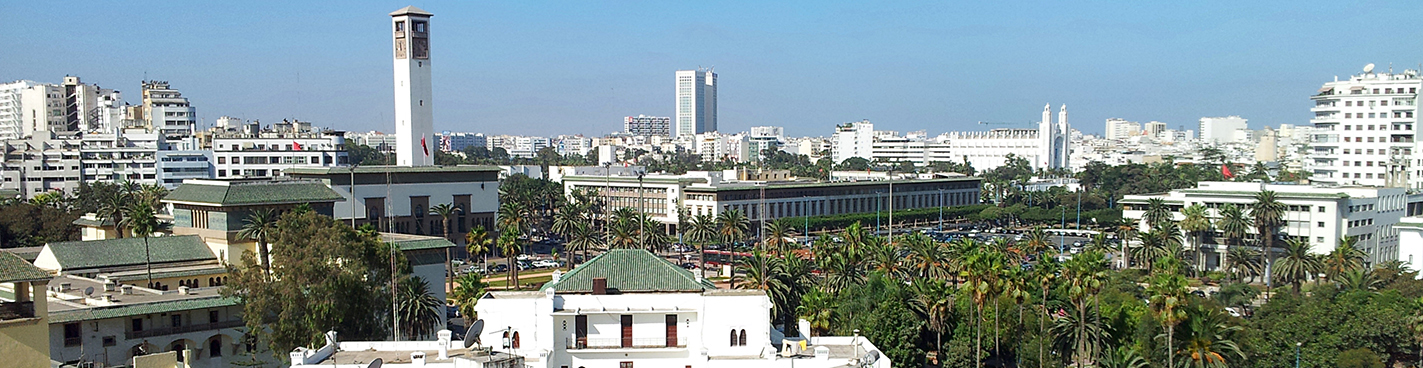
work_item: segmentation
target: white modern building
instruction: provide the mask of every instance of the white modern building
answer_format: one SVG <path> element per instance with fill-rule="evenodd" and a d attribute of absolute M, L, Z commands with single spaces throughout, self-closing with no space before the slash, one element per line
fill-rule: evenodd
<path fill-rule="evenodd" d="M 389 154 L 395 152 L 395 148 L 398 140 L 396 135 L 375 131 L 368 132 L 347 132 L 345 135 L 346 139 L 349 144 L 366 146 L 374 149 L 378 152 Z"/>
<path fill-rule="evenodd" d="M 1160 134 L 1166 131 L 1167 127 L 1166 123 L 1161 122 L 1157 121 L 1150 121 L 1144 125 L 1143 132 L 1148 136 L 1155 137 Z"/>
<path fill-rule="evenodd" d="M 773 149 L 778 149 L 785 141 L 784 127 L 772 126 L 754 126 L 749 130 L 748 141 L 750 154 L 750 158 L 756 160 L 761 160 L 764 150 Z"/>
<path fill-rule="evenodd" d="M 306 122 L 284 122 L 265 129 L 260 128 L 260 123 L 253 123 L 241 129 L 231 130 L 213 130 L 211 148 L 214 161 L 215 178 L 254 178 L 282 176 L 285 170 L 304 167 L 332 167 L 349 165 L 344 132 L 314 129 Z"/>
<path fill-rule="evenodd" d="M 1418 91 L 1423 84 L 1423 79 L 1416 71 L 1408 70 L 1398 74 L 1378 72 L 1368 69 L 1347 79 L 1328 82 L 1311 98 L 1315 133 L 1311 145 L 1313 175 L 1311 181 L 1329 184 L 1407 187 L 1417 190 L 1423 187 L 1423 153 L 1417 146 L 1419 130 Z"/>
<path fill-rule="evenodd" d="M 1239 130 L 1247 129 L 1248 120 L 1234 115 L 1223 117 L 1204 117 L 1200 119 L 1199 126 L 1200 138 L 1207 143 L 1224 143 L 1236 141 L 1236 131 Z"/>
<path fill-rule="evenodd" d="M 671 137 L 672 130 L 670 117 L 663 117 L 639 115 L 637 116 L 627 116 L 624 120 L 624 132 L 633 135 Z"/>
<path fill-rule="evenodd" d="M 717 74 L 709 69 L 698 69 L 696 70 L 680 70 L 676 72 L 675 116 L 676 122 L 676 138 L 689 137 L 699 134 L 717 131 Z"/>
<path fill-rule="evenodd" d="M 475 307 L 486 323 L 480 339 L 500 351 L 524 357 L 524 367 L 556 368 L 567 367 L 810 367 L 892 367 L 892 362 L 865 337 L 820 337 L 786 336 L 772 326 L 771 301 L 763 291 L 717 289 L 710 282 L 644 250 L 617 249 L 604 253 L 565 274 L 557 274 L 538 291 L 490 292 Z M 798 324 L 807 330 L 808 323 Z"/>
<path fill-rule="evenodd" d="M 857 122 L 853 122 L 837 125 L 836 130 L 831 139 L 832 143 L 831 153 L 834 164 L 839 164 L 852 157 L 857 157 L 869 160 L 873 159 L 873 148 L 875 136 L 874 124 L 867 120 L 862 120 Z"/>
<path fill-rule="evenodd" d="M 439 150 L 443 152 L 459 152 L 463 151 L 468 147 L 486 147 L 487 143 L 486 137 L 481 133 L 454 132 L 446 131 L 436 135 L 439 143 Z M 350 141 L 350 134 L 348 134 L 348 141 Z"/>
<path fill-rule="evenodd" d="M 396 147 L 397 164 L 401 166 L 427 166 L 435 164 L 431 150 L 437 148 L 434 141 L 432 84 L 429 36 L 430 18 L 434 15 L 411 5 L 389 14 L 393 19 L 395 115 L 398 142 Z"/>
<path fill-rule="evenodd" d="M 1394 229 L 1398 231 L 1398 251 L 1397 260 L 1401 261 L 1411 270 L 1418 270 L 1423 269 L 1423 217 L 1413 216 L 1401 218 L 1399 223 L 1394 225 Z"/>
<path fill-rule="evenodd" d="M 99 181 L 120 182 L 126 181 L 144 184 L 160 184 L 169 189 L 175 188 L 185 180 L 211 178 L 213 174 L 212 151 L 195 149 L 196 143 L 193 138 L 176 139 L 177 142 L 170 142 L 164 134 L 148 133 L 140 129 L 134 129 L 127 132 L 84 134 L 81 140 L 82 172 L 85 182 Z"/>
<path fill-rule="evenodd" d="M 82 176 L 79 146 L 80 142 L 71 138 L 65 139 L 57 138 L 53 133 L 43 132 L 42 136 L 25 139 L 14 139 L 4 141 L 5 160 L 0 168 L 0 189 L 17 190 L 26 198 L 32 198 L 37 195 L 52 191 L 62 191 L 72 194 L 80 185 Z"/>
<path fill-rule="evenodd" d="M 1137 135 L 1142 131 L 1142 127 L 1140 123 L 1128 121 L 1124 119 L 1116 118 L 1106 119 L 1105 134 L 1105 139 L 1123 139 Z"/>
<path fill-rule="evenodd" d="M 1275 191 L 1278 199 L 1286 208 L 1285 215 L 1286 225 L 1281 229 L 1287 238 L 1296 238 L 1310 243 L 1312 253 L 1327 254 L 1337 247 L 1341 238 L 1354 236 L 1358 241 L 1356 246 L 1367 253 L 1366 263 L 1373 265 L 1392 260 L 1403 260 L 1404 253 L 1400 253 L 1399 232 L 1394 227 L 1402 217 L 1423 213 L 1423 197 L 1408 194 L 1401 188 L 1356 187 L 1331 187 L 1304 185 L 1251 183 L 1245 182 L 1200 182 L 1196 188 L 1173 190 L 1168 193 L 1152 195 L 1129 195 L 1120 201 L 1124 206 L 1123 218 L 1142 221 L 1149 199 L 1162 198 L 1171 210 L 1174 220 L 1182 220 L 1181 208 L 1197 204 L 1204 205 L 1213 221 L 1219 218 L 1220 208 L 1226 204 L 1234 204 L 1245 209 L 1254 201 L 1254 195 L 1263 190 Z M 1219 256 L 1226 249 L 1220 245 L 1226 241 L 1218 230 L 1205 238 L 1208 270 L 1219 266 Z M 1254 244 L 1254 234 L 1247 243 Z M 1141 222 L 1142 230 L 1146 230 L 1144 221 Z M 1187 236 L 1188 244 L 1194 238 Z"/>
<path fill-rule="evenodd" d="M 160 132 L 171 137 L 191 137 L 197 129 L 195 108 L 191 106 L 187 98 L 183 97 L 178 90 L 171 88 L 167 81 L 144 81 L 142 85 L 142 120 L 146 121 L 150 130 Z"/>

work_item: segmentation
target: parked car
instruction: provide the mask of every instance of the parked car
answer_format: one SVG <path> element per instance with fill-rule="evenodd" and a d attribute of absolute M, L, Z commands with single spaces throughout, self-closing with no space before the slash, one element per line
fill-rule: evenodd
<path fill-rule="evenodd" d="M 491 273 L 498 273 L 507 272 L 509 269 L 508 265 L 504 264 L 496 264 L 488 266 Z"/>
<path fill-rule="evenodd" d="M 695 270 L 697 269 L 697 265 L 695 263 L 687 262 L 681 264 L 681 267 L 688 270 Z"/>
<path fill-rule="evenodd" d="M 540 268 L 551 268 L 560 266 L 560 262 L 555 260 L 540 260 L 533 262 L 533 266 Z"/>

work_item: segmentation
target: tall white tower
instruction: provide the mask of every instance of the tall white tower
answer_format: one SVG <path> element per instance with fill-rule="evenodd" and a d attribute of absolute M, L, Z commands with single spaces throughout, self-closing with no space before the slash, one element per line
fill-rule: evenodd
<path fill-rule="evenodd" d="M 435 145 L 434 138 L 432 107 L 431 67 L 429 45 L 429 18 L 434 15 L 411 5 L 389 14 L 393 19 L 395 117 L 397 137 L 397 165 L 402 166 L 428 166 L 433 164 L 430 148 Z"/>
<path fill-rule="evenodd" d="M 676 97 L 675 138 L 690 137 L 698 134 L 717 131 L 717 76 L 711 69 L 699 69 L 697 70 L 680 70 L 676 72 Z"/>
<path fill-rule="evenodd" d="M 1058 129 L 1059 136 L 1058 147 L 1055 147 L 1059 152 L 1057 168 L 1070 168 L 1070 159 L 1071 131 L 1068 119 L 1068 113 L 1065 103 L 1060 108 L 1059 114 Z"/>

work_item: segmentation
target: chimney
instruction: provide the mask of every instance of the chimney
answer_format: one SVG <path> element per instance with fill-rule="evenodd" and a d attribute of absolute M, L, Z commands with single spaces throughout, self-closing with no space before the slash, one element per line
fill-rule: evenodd
<path fill-rule="evenodd" d="M 68 282 L 64 282 L 59 284 L 60 288 L 59 289 L 60 292 L 66 292 L 71 290 L 71 286 L 72 284 Z"/>
<path fill-rule="evenodd" d="M 437 340 L 439 345 L 438 354 L 438 359 L 443 360 L 449 359 L 448 352 L 452 336 L 451 330 L 441 330 L 437 332 Z"/>
<path fill-rule="evenodd" d="M 123 295 L 133 295 L 134 291 L 133 292 L 134 288 L 132 285 L 124 285 L 120 288 L 122 296 Z"/>
<path fill-rule="evenodd" d="M 607 295 L 607 282 L 606 278 L 601 277 L 593 278 L 593 295 Z"/>
<path fill-rule="evenodd" d="M 417 367 L 425 365 L 426 361 L 426 357 L 424 351 L 416 351 L 411 353 L 411 365 Z"/>
<path fill-rule="evenodd" d="M 103 284 L 103 290 L 106 292 L 111 292 L 116 291 L 117 285 L 113 283 L 109 283 L 107 282 Z"/>
<path fill-rule="evenodd" d="M 182 295 L 188 295 L 189 293 L 189 288 L 186 286 L 180 286 L 178 289 L 179 294 Z"/>

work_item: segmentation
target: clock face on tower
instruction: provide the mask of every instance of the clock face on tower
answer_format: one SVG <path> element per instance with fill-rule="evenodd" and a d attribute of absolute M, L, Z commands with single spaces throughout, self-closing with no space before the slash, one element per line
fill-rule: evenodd
<path fill-rule="evenodd" d="M 418 37 L 413 39 L 413 45 L 412 45 L 414 57 L 418 59 L 429 59 L 428 39 Z"/>
<path fill-rule="evenodd" d="M 395 57 L 398 59 L 407 59 L 407 47 L 406 38 L 400 37 L 395 39 Z"/>

